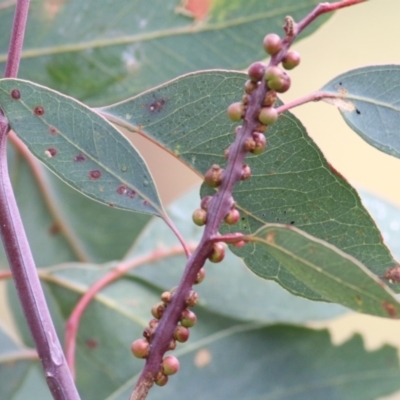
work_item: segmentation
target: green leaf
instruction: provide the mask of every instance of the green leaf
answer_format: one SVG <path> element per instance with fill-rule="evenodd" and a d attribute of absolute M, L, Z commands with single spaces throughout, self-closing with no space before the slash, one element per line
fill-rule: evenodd
<path fill-rule="evenodd" d="M 221 399 L 234 398 L 308 399 L 312 398 L 341 399 L 372 399 L 399 389 L 399 368 L 396 350 L 388 346 L 372 353 L 365 351 L 359 337 L 339 347 L 333 346 L 326 331 L 317 331 L 287 326 L 263 326 L 258 323 L 244 324 L 198 307 L 196 311 L 199 322 L 191 331 L 191 338 L 187 343 L 180 345 L 174 353 L 182 361 L 178 377 L 172 377 L 164 392 L 153 387 L 149 399 L 172 398 L 170 390 L 179 398 L 187 398 L 189 389 L 194 399 L 215 398 Z M 132 357 L 129 348 L 132 341 L 140 337 L 144 327 L 150 318 L 150 306 L 158 300 L 158 292 L 145 283 L 130 278 L 117 281 L 98 294 L 85 312 L 78 334 L 77 353 L 77 379 L 78 389 L 83 399 L 127 399 L 143 366 L 143 361 Z M 95 281 L 105 274 L 109 265 L 100 270 L 95 266 L 73 264 L 65 265 L 63 269 L 57 268 L 43 276 L 50 300 L 54 303 L 53 317 L 66 319 L 81 294 Z"/>
<path fill-rule="evenodd" d="M 264 2 L 256 0 L 223 0 L 213 1 L 207 18 L 198 22 L 178 11 L 181 0 L 159 0 L 155 2 L 116 0 L 99 4 L 98 0 L 78 0 L 60 1 L 36 0 L 31 5 L 19 76 L 45 85 L 89 103 L 103 104 L 119 101 L 182 74 L 201 69 L 213 68 L 244 69 L 254 60 L 266 57 L 262 44 L 263 35 L 276 31 L 283 35 L 282 27 L 285 17 L 290 14 L 296 20 L 302 19 L 320 0 L 269 0 Z M 3 71 L 8 48 L 14 7 L 0 9 L 0 67 Z M 317 19 L 307 31 L 304 36 L 313 32 L 328 19 L 328 15 Z"/>
<path fill-rule="evenodd" d="M 151 217 L 147 214 L 131 213 L 121 210 L 105 207 L 101 204 L 93 201 L 70 187 L 55 176 L 39 163 L 32 169 L 24 156 L 10 143 L 8 150 L 9 171 L 20 212 L 37 267 L 45 267 L 71 261 L 106 262 L 122 258 Z M 8 263 L 2 245 L 0 251 L 0 269 L 8 269 Z"/>
<path fill-rule="evenodd" d="M 304 328 L 284 326 L 258 327 L 246 326 L 232 327 L 218 332 L 190 345 L 178 353 L 181 366 L 178 376 L 171 376 L 167 386 L 160 388 L 153 386 L 147 400 L 175 399 L 180 400 L 189 399 L 196 400 L 212 399 L 225 400 L 235 399 L 248 400 L 308 400 L 313 399 L 336 400 L 372 400 L 400 389 L 397 350 L 387 345 L 373 352 L 364 350 L 361 338 L 357 335 L 341 346 L 332 346 L 327 331 L 314 331 Z M 107 397 L 106 400 L 122 400 L 129 397 L 129 387 Z"/>
<path fill-rule="evenodd" d="M 400 260 L 400 211 L 399 207 L 382 198 L 361 189 L 359 192 L 363 203 L 374 219 L 384 239 L 384 241 L 396 258 Z"/>
<path fill-rule="evenodd" d="M 349 71 L 336 77 L 324 86 L 320 91 L 331 94 L 334 98 L 324 100 L 338 107 L 341 114 L 347 124 L 367 142 L 381 151 L 399 158 L 400 154 L 400 136 L 397 131 L 400 123 L 400 94 L 398 88 L 400 84 L 400 65 L 380 65 L 378 66 L 370 66 Z"/>
<path fill-rule="evenodd" d="M 92 199 L 116 208 L 156 215 L 161 215 L 163 211 L 155 185 L 144 161 L 125 137 L 103 118 L 82 104 L 73 99 L 38 85 L 24 81 L 10 79 L 0 80 L 0 104 L 12 128 L 27 145 L 34 155 L 63 180 Z"/>
<path fill-rule="evenodd" d="M 400 304 L 396 299 L 395 294 L 377 277 L 358 261 L 336 248 L 303 232 L 296 228 L 279 225 L 268 225 L 258 230 L 254 235 L 247 236 L 249 241 L 255 242 L 257 247 L 280 262 L 283 267 L 313 290 L 329 301 L 341 304 L 357 311 L 383 317 L 400 318 Z"/>
<path fill-rule="evenodd" d="M 0 326 L 0 399 L 19 399 L 18 393 L 20 392 L 21 386 L 25 385 L 29 378 L 30 370 L 31 370 L 38 366 L 38 357 L 33 349 L 29 349 L 15 343 L 15 342 L 7 332 Z M 32 398 L 40 398 L 38 397 L 29 397 Z M 44 399 L 47 397 L 39 397 Z"/>
<path fill-rule="evenodd" d="M 222 233 L 240 231 L 246 234 L 252 234 L 267 223 L 278 223 L 295 225 L 309 234 L 333 245 L 357 259 L 378 276 L 382 276 L 387 269 L 397 264 L 381 240 L 380 232 L 362 204 L 356 191 L 327 162 L 298 119 L 288 112 L 267 130 L 268 147 L 261 156 L 249 156 L 245 159 L 252 169 L 251 179 L 237 183 L 233 195 L 241 214 L 241 222 L 234 227 L 222 226 Z M 241 98 L 246 75 L 227 71 L 209 71 L 184 76 L 124 102 L 100 109 L 107 118 L 133 131 L 146 136 L 165 148 L 199 174 L 204 174 L 212 164 L 225 165 L 224 151 L 233 140 L 234 125 L 226 118 L 226 110 L 229 104 Z M 240 249 L 232 248 L 233 252 L 243 258 L 247 266 L 264 278 L 275 280 L 293 293 L 319 300 L 325 300 L 285 270 L 274 258 L 265 259 L 265 252 L 259 252 L 250 244 Z M 164 99 L 163 106 L 155 112 L 148 113 L 148 105 Z M 213 194 L 212 190 L 203 187 L 202 195 Z M 400 285 L 395 284 L 396 291 L 400 291 Z"/>
<path fill-rule="evenodd" d="M 207 263 L 205 267 L 206 271 L 206 278 L 200 285 L 195 286 L 200 298 L 198 306 L 219 314 L 240 320 L 253 321 L 260 321 L 270 323 L 282 322 L 289 323 L 302 323 L 312 320 L 319 320 L 336 317 L 348 310 L 336 304 L 311 301 L 291 294 L 282 288 L 274 282 L 261 279 L 249 271 L 240 259 L 228 251 L 224 259 L 220 264 Z M 186 261 L 186 256 L 182 255 L 166 258 L 139 266 L 129 272 L 130 276 L 143 278 L 149 285 L 159 288 L 160 293 L 177 285 L 183 272 Z M 202 229 L 194 225 L 191 220 L 191 215 L 194 209 L 198 207 L 199 202 L 198 187 L 172 204 L 168 209 L 168 214 L 185 239 L 187 243 L 199 243 Z M 170 234 L 168 228 L 162 220 L 154 218 L 142 233 L 132 249 L 127 255 L 124 262 L 153 251 L 155 242 L 160 247 L 168 248 L 179 245 L 177 238 Z"/>

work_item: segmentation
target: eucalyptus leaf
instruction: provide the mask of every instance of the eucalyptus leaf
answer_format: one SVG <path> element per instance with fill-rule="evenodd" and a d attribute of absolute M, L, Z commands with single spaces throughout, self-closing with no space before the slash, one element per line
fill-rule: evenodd
<path fill-rule="evenodd" d="M 396 258 L 400 261 L 400 207 L 385 199 L 367 191 L 363 190 L 359 190 L 360 195 L 363 203 L 375 221 L 382 234 L 384 241 Z"/>
<path fill-rule="evenodd" d="M 0 104 L 13 130 L 27 145 L 34 155 L 63 180 L 92 199 L 112 207 L 160 216 L 163 212 L 155 185 L 143 159 L 126 138 L 102 117 L 74 99 L 33 83 L 12 79 L 0 80 Z"/>
<path fill-rule="evenodd" d="M 27 380 L 30 370 L 38 365 L 38 359 L 33 349 L 29 349 L 17 344 L 7 332 L 0 326 L 0 399 L 18 399 L 17 395 L 21 388 Z"/>
<path fill-rule="evenodd" d="M 219 314 L 240 320 L 265 322 L 270 323 L 282 322 L 287 323 L 300 323 L 336 317 L 348 310 L 336 304 L 311 301 L 291 294 L 272 281 L 268 281 L 260 278 L 247 269 L 241 259 L 227 251 L 224 261 L 218 264 L 207 262 L 205 267 L 206 276 L 203 282 L 195 288 L 200 298 L 198 306 Z M 143 278 L 148 284 L 158 287 L 160 293 L 177 285 L 182 275 L 186 262 L 186 258 L 183 254 L 140 265 L 129 272 L 130 276 Z M 202 229 L 194 225 L 191 220 L 191 213 L 199 206 L 199 189 L 195 188 L 173 203 L 168 209 L 168 214 L 185 239 L 187 243 L 198 243 L 202 233 Z M 180 244 L 175 236 L 171 234 L 168 227 L 159 218 L 154 218 L 140 236 L 124 261 L 129 261 L 154 250 L 154 244 L 162 248 L 170 248 Z"/>
<path fill-rule="evenodd" d="M 193 328 L 190 341 L 179 346 L 175 353 L 180 358 L 181 366 L 178 377 L 172 377 L 166 388 L 150 390 L 149 400 L 169 397 L 186 398 L 189 394 L 195 399 L 213 398 L 224 399 L 240 397 L 246 399 L 299 399 L 322 398 L 339 400 L 348 399 L 373 399 L 399 389 L 399 365 L 396 349 L 386 346 L 373 352 L 366 352 L 359 336 L 339 347 L 333 346 L 326 331 L 314 331 L 309 329 L 282 325 L 265 327 L 257 323 L 241 324 L 234 320 L 214 314 L 200 308 L 196 312 L 201 322 Z M 129 350 L 130 343 L 140 335 L 149 317 L 148 303 L 155 302 L 158 296 L 148 285 L 129 279 L 122 279 L 109 286 L 96 296 L 85 312 L 79 328 L 77 347 L 77 382 L 79 391 L 85 400 L 99 399 L 116 400 L 128 398 L 144 362 L 133 358 Z M 57 308 L 57 313 L 66 319 L 81 294 L 113 265 L 104 266 L 102 272 L 95 266 L 68 264 L 41 275 Z M 43 381 L 39 375 L 33 382 L 29 373 L 29 380 L 20 389 L 26 393 L 25 387 L 42 387 Z"/>
<path fill-rule="evenodd" d="M 397 300 L 394 293 L 377 277 L 358 261 L 325 242 L 314 238 L 296 228 L 278 225 L 267 225 L 246 238 L 264 251 L 281 263 L 282 266 L 312 289 L 331 302 L 338 303 L 362 313 L 366 313 L 382 317 L 400 318 L 400 304 Z"/>
<path fill-rule="evenodd" d="M 152 388 L 148 400 L 162 400 L 172 398 L 178 400 L 188 399 L 199 400 L 209 399 L 228 400 L 234 399 L 253 400 L 308 400 L 313 399 L 336 400 L 374 400 L 399 389 L 399 367 L 396 349 L 386 346 L 373 352 L 366 351 L 358 335 L 340 346 L 332 346 L 327 331 L 314 331 L 303 328 L 280 325 L 268 327 L 235 326 L 209 336 L 185 348 L 179 355 L 181 366 L 178 376 L 171 376 L 167 386 L 160 388 L 156 387 Z M 125 389 L 108 396 L 105 400 L 123 400 L 129 397 L 128 383 Z"/>
<path fill-rule="evenodd" d="M 338 76 L 325 85 L 320 91 L 334 96 L 326 101 L 337 106 L 346 123 L 367 142 L 381 151 L 399 158 L 400 154 L 400 137 L 398 127 L 400 123 L 400 94 L 399 90 L 400 82 L 400 65 L 380 65 L 364 67 L 352 70 Z"/>
<path fill-rule="evenodd" d="M 221 227 L 221 233 L 241 231 L 246 234 L 252 234 L 267 223 L 277 223 L 294 225 L 308 233 L 333 245 L 357 259 L 378 276 L 382 276 L 387 269 L 397 264 L 382 241 L 379 230 L 363 206 L 357 193 L 341 175 L 326 162 L 323 155 L 297 118 L 286 112 L 267 131 L 268 146 L 265 152 L 258 156 L 250 155 L 246 159 L 252 170 L 252 177 L 235 185 L 233 195 L 241 214 L 240 223 L 232 227 L 226 225 Z M 186 75 L 131 99 L 99 110 L 108 119 L 132 131 L 148 137 L 173 154 L 196 172 L 202 175 L 214 164 L 225 165 L 224 151 L 233 140 L 234 125 L 227 119 L 226 112 L 228 105 L 242 97 L 246 74 L 226 71 L 208 71 Z M 265 259 L 265 252 L 259 252 L 250 244 L 240 249 L 232 248 L 233 252 L 243 258 L 248 267 L 264 278 L 273 279 L 293 293 L 317 300 L 327 300 L 300 281 L 285 269 L 273 258 Z M 202 195 L 213 194 L 214 190 L 203 186 Z M 162 106 L 150 111 L 155 102 Z M 399 291 L 400 285 L 395 283 L 394 288 Z"/>
<path fill-rule="evenodd" d="M 266 57 L 262 44 L 263 36 L 273 31 L 283 35 L 282 25 L 286 16 L 290 15 L 296 20 L 302 19 L 320 0 L 269 0 L 265 1 L 251 0 L 220 0 L 212 2 L 197 2 L 198 6 L 205 6 L 205 16 L 195 12 L 196 18 L 190 15 L 190 10 L 182 0 L 154 0 L 150 2 L 142 0 L 82 0 L 57 1 L 36 0 L 31 5 L 20 69 L 19 73 L 21 78 L 37 82 L 92 104 L 105 104 L 121 100 L 187 72 L 209 68 L 244 69 L 254 60 Z M 0 9 L 0 67 L 3 71 L 9 43 L 9 35 L 13 18 L 14 6 Z M 302 36 L 312 33 L 331 16 L 327 15 L 317 19 Z"/>
<path fill-rule="evenodd" d="M 45 267 L 71 261 L 106 262 L 122 258 L 150 218 L 148 214 L 132 213 L 107 207 L 88 198 L 64 183 L 39 163 L 32 169 L 25 156 L 21 153 L 10 143 L 8 147 L 8 166 L 15 195 L 34 258 L 37 267 Z M 0 269 L 8 269 L 8 263 L 2 246 L 0 246 Z"/>

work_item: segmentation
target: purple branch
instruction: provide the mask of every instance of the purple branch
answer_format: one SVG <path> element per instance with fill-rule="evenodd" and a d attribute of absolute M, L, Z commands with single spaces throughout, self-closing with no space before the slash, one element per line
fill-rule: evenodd
<path fill-rule="evenodd" d="M 58 400 L 80 400 L 71 376 L 49 312 L 40 283 L 35 265 L 19 213 L 9 177 L 8 172 L 6 153 L 7 135 L 9 128 L 8 123 L 4 116 L 0 116 L 0 232 L 13 277 L 26 319 L 35 342 L 38 353 L 43 365 L 47 382 L 54 398 Z"/>
<path fill-rule="evenodd" d="M 182 311 L 187 307 L 186 300 L 196 279 L 198 273 L 211 253 L 214 243 L 219 240 L 218 231 L 220 225 L 231 209 L 232 203 L 232 191 L 236 183 L 241 180 L 244 162 L 247 152 L 245 144 L 260 125 L 259 114 L 268 89 L 264 78 L 252 93 L 248 94 L 248 103 L 241 128 L 234 143 L 230 146 L 227 166 L 222 176 L 222 181 L 218 191 L 212 198 L 207 207 L 207 223 L 201 240 L 196 250 L 188 260 L 183 276 L 177 289 L 158 323 L 157 328 L 151 340 L 145 366 L 138 380 L 130 400 L 141 400 L 145 399 L 160 369 L 163 357 L 168 348 L 176 327 L 181 317 Z M 321 14 L 365 1 L 366 0 L 345 0 L 340 2 L 320 4 L 307 16 L 297 24 L 288 16 L 285 25 L 286 36 L 282 42 L 282 49 L 271 58 L 269 67 L 278 65 L 287 54 L 292 43 L 300 33 L 304 29 Z M 229 242 L 236 242 L 238 236 L 228 235 L 220 239 Z"/>
<path fill-rule="evenodd" d="M 19 0 L 16 5 L 12 30 L 9 47 L 8 56 L 5 68 L 4 77 L 9 78 L 16 78 L 18 74 L 20 59 L 24 38 L 25 30 L 28 14 L 30 0 Z"/>
<path fill-rule="evenodd" d="M 6 119 L 1 111 L 0 116 L 0 233 L 21 304 L 43 366 L 47 383 L 55 400 L 79 400 L 80 398 L 69 370 L 50 315 L 40 283 L 36 268 L 19 212 L 9 177 L 7 161 L 7 136 L 10 128 Z M 29 0 L 18 0 L 16 7 L 8 56 L 4 77 L 17 77 L 29 6 Z"/>

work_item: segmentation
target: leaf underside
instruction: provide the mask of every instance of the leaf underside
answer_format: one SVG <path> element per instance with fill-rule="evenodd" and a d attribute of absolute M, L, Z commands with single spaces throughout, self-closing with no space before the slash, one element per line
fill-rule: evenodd
<path fill-rule="evenodd" d="M 203 69 L 214 68 L 245 69 L 252 61 L 266 57 L 262 44 L 263 37 L 272 31 L 283 35 L 282 26 L 286 16 L 290 15 L 296 20 L 302 19 L 320 0 L 214 0 L 205 2 L 205 15 L 197 15 L 197 19 L 185 14 L 184 7 L 179 8 L 181 0 L 158 0 L 151 2 L 140 0 L 116 0 L 99 4 L 99 0 L 80 0 L 58 1 L 38 0 L 31 3 L 19 77 L 42 84 L 91 104 L 105 104 L 121 100 L 185 73 Z M 0 68 L 4 69 L 12 21 L 13 7 L 0 8 Z M 331 16 L 327 15 L 316 20 L 303 36 L 312 33 Z"/>
<path fill-rule="evenodd" d="M 252 169 L 251 179 L 236 184 L 233 195 L 241 214 L 240 223 L 232 227 L 222 226 L 221 233 L 241 231 L 246 234 L 252 234 L 267 223 L 281 223 L 295 226 L 315 237 L 324 240 L 357 259 L 378 276 L 382 276 L 387 269 L 397 264 L 382 241 L 379 230 L 363 206 L 357 193 L 337 171 L 327 163 L 321 152 L 309 136 L 299 120 L 289 113 L 284 113 L 266 133 L 268 144 L 266 151 L 261 156 L 249 156 L 245 159 Z M 234 125 L 226 118 L 226 110 L 229 104 L 241 98 L 246 75 L 227 71 L 208 71 L 187 75 L 126 101 L 99 110 L 107 119 L 149 138 L 173 154 L 188 166 L 201 175 L 213 164 L 225 165 L 224 151 L 233 140 Z M 310 289 L 273 258 L 251 243 L 240 249 L 232 248 L 233 252 L 243 258 L 247 266 L 261 277 L 275 280 L 293 293 L 318 300 L 324 300 L 323 296 Z M 202 196 L 213 193 L 213 189 L 203 187 Z M 400 286 L 396 283 L 393 287 L 397 292 Z"/>
<path fill-rule="evenodd" d="M 38 159 L 59 177 L 71 186 L 89 197 L 111 207 L 157 215 L 161 215 L 163 211 L 155 185 L 143 159 L 126 138 L 106 120 L 76 100 L 30 82 L 4 78 L 0 83 L 0 104 L 12 129 Z"/>
<path fill-rule="evenodd" d="M 272 224 L 258 230 L 254 235 L 248 237 L 249 241 L 254 241 L 257 247 L 261 247 L 271 256 L 281 263 L 286 269 L 312 289 L 329 301 L 341 304 L 357 311 L 383 317 L 400 318 L 400 305 L 392 291 L 384 285 L 382 281 L 355 259 L 351 257 L 325 242 L 316 239 L 293 227 Z"/>
<path fill-rule="evenodd" d="M 320 91 L 334 95 L 335 99 L 327 99 L 326 101 L 338 107 L 346 123 L 368 143 L 380 150 L 395 157 L 400 158 L 400 137 L 399 133 L 400 115 L 400 65 L 380 65 L 360 68 L 352 70 L 338 76 L 324 86 Z"/>

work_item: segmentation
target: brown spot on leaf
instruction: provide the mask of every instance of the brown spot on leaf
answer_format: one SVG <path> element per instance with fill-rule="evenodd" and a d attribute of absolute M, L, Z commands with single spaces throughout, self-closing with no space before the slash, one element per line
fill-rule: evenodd
<path fill-rule="evenodd" d="M 57 128 L 56 128 L 52 126 L 50 128 L 49 126 L 49 131 L 51 135 L 56 135 L 58 132 Z"/>
<path fill-rule="evenodd" d="M 185 15 L 194 19 L 197 21 L 201 21 L 207 19 L 210 10 L 212 5 L 212 0 L 182 0 L 181 4 L 175 9 L 177 13 Z"/>
<path fill-rule="evenodd" d="M 163 108 L 167 100 L 164 98 L 162 98 L 155 101 L 148 107 L 149 111 L 154 112 L 160 112 Z"/>
<path fill-rule="evenodd" d="M 195 354 L 194 361 L 195 366 L 199 368 L 203 368 L 210 364 L 212 357 L 211 353 L 208 349 L 204 348 L 205 349 L 201 349 Z"/>
<path fill-rule="evenodd" d="M 357 295 L 356 297 L 355 295 L 355 300 L 358 305 L 361 306 L 363 302 L 362 298 L 361 297 Z"/>
<path fill-rule="evenodd" d="M 41 106 L 36 106 L 34 109 L 34 114 L 38 116 L 40 116 L 44 115 L 44 111 L 45 112 L 43 107 Z"/>
<path fill-rule="evenodd" d="M 395 282 L 400 282 L 400 265 L 398 265 L 393 267 L 392 267 L 387 270 L 382 277 L 384 279 L 386 279 Z"/>
<path fill-rule="evenodd" d="M 397 311 L 395 305 L 387 301 L 384 301 L 382 304 L 383 307 L 387 313 L 390 318 L 398 319 Z"/>
<path fill-rule="evenodd" d="M 86 157 L 82 154 L 79 154 L 75 156 L 74 159 L 75 162 L 81 162 L 85 161 Z"/>
<path fill-rule="evenodd" d="M 123 195 L 127 193 L 127 187 L 125 185 L 121 185 L 116 189 L 118 190 L 116 190 L 118 194 Z"/>
<path fill-rule="evenodd" d="M 89 172 L 89 178 L 92 180 L 96 180 L 100 178 L 101 176 L 101 171 L 97 170 L 93 170 Z"/>
<path fill-rule="evenodd" d="M 136 192 L 134 190 L 128 189 L 126 194 L 127 194 L 128 197 L 132 199 L 136 197 Z"/>
<path fill-rule="evenodd" d="M 56 222 L 55 222 L 50 226 L 48 231 L 50 235 L 56 235 L 60 233 L 61 232 L 61 228 L 59 224 Z"/>
<path fill-rule="evenodd" d="M 62 7 L 68 0 L 46 0 L 43 2 L 44 14 L 47 18 L 48 19 L 54 19 L 55 17 L 60 11 Z"/>
<path fill-rule="evenodd" d="M 45 152 L 45 155 L 49 158 L 50 158 L 54 157 L 57 153 L 57 150 L 53 147 L 48 148 Z"/>
<path fill-rule="evenodd" d="M 94 349 L 97 348 L 98 344 L 97 340 L 93 339 L 94 338 L 90 338 L 85 341 L 86 346 L 90 349 Z"/>
<path fill-rule="evenodd" d="M 11 92 L 11 97 L 15 100 L 19 100 L 21 96 L 21 94 L 19 90 L 17 89 L 13 89 Z"/>

